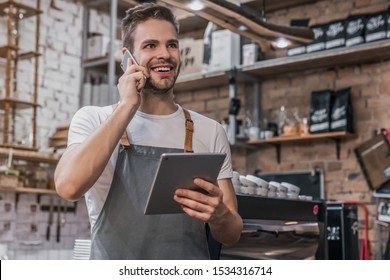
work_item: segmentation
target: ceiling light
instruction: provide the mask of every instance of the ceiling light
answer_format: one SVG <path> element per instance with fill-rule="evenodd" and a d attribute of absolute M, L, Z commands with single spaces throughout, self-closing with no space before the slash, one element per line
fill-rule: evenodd
<path fill-rule="evenodd" d="M 202 0 L 192 0 L 188 5 L 191 10 L 198 11 L 203 9 L 204 7 L 204 1 Z"/>
<path fill-rule="evenodd" d="M 291 41 L 289 41 L 284 38 L 278 38 L 273 45 L 274 45 L 274 47 L 281 49 L 287 48 L 289 46 L 290 42 Z"/>

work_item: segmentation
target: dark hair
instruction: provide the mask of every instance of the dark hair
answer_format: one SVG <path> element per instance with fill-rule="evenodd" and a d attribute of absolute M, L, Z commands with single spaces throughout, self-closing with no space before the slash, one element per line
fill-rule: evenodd
<path fill-rule="evenodd" d="M 129 48 L 132 52 L 133 44 L 133 34 L 138 24 L 142 23 L 150 19 L 154 19 L 165 20 L 171 23 L 175 28 L 177 33 L 179 33 L 179 24 L 175 16 L 169 8 L 157 4 L 151 3 L 145 3 L 131 8 L 126 11 L 126 16 L 122 20 L 122 35 L 123 47 Z"/>

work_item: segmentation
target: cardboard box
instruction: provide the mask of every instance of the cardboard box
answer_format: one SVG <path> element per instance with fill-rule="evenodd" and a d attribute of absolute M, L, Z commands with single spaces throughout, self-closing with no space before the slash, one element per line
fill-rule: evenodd
<path fill-rule="evenodd" d="M 90 59 L 102 57 L 107 55 L 109 51 L 109 44 L 110 42 L 109 37 L 101 35 L 97 35 L 91 37 L 87 39 L 87 48 L 86 59 Z"/>
<path fill-rule="evenodd" d="M 211 60 L 210 65 L 210 71 L 223 70 L 228 70 L 239 65 L 240 63 L 240 36 L 237 34 L 230 31 L 230 30 L 224 29 L 225 30 L 220 30 L 212 32 Z"/>
<path fill-rule="evenodd" d="M 255 63 L 259 58 L 259 46 L 255 43 L 250 43 L 248 44 L 244 44 L 242 47 L 242 65 L 250 65 Z"/>
<path fill-rule="evenodd" d="M 180 49 L 181 67 L 180 74 L 186 74 L 202 72 L 203 60 L 203 39 L 193 40 L 195 39 L 181 39 L 180 42 Z"/>

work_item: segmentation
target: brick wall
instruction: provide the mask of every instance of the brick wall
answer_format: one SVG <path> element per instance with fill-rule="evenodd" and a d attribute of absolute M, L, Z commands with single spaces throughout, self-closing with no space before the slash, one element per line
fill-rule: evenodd
<path fill-rule="evenodd" d="M 283 144 L 281 150 L 281 164 L 277 163 L 275 147 L 260 147 L 256 151 L 233 148 L 233 168 L 241 173 L 250 174 L 257 170 L 268 172 L 303 170 L 319 167 L 324 170 L 326 199 L 344 201 L 348 200 L 364 202 L 370 211 L 369 226 L 369 236 L 371 244 L 371 258 L 377 258 L 377 240 L 376 207 L 353 151 L 358 144 L 370 138 L 373 129 L 380 127 L 388 127 L 390 115 L 389 105 L 390 101 L 390 60 L 376 63 L 372 63 L 347 67 L 342 67 L 326 71 L 294 74 L 264 81 L 261 88 L 261 115 L 270 118 L 274 117 L 281 106 L 297 111 L 303 116 L 308 116 L 310 103 L 310 93 L 315 90 L 326 89 L 340 89 L 346 87 L 351 87 L 352 93 L 352 105 L 354 110 L 356 137 L 341 141 L 340 160 L 337 159 L 335 142 L 331 140 L 323 140 L 301 143 Z M 362 12 L 371 12 L 385 10 L 390 1 L 384 0 L 335 0 L 331 1 L 319 1 L 314 4 L 290 9 L 268 14 L 267 18 L 269 22 L 288 25 L 290 19 L 311 18 L 311 24 L 323 23 L 338 19 L 345 18 L 351 13 Z M 221 120 L 228 115 L 227 86 L 221 88 L 183 93 L 177 96 L 177 101 L 190 109 L 195 109 L 217 120 Z M 239 97 L 245 102 L 247 90 L 243 84 L 238 91 Z M 359 208 L 360 229 L 363 229 L 363 211 Z M 271 58 L 281 54 L 277 52 L 265 54 Z M 217 104 L 211 112 L 208 104 Z M 244 110 L 238 118 L 243 118 Z"/>

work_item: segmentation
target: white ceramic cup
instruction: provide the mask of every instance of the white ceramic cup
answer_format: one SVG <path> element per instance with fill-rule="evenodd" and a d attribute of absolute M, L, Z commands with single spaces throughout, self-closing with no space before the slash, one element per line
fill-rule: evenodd
<path fill-rule="evenodd" d="M 281 185 L 286 187 L 287 188 L 287 192 L 289 193 L 293 193 L 297 195 L 299 195 L 300 191 L 300 188 L 295 185 L 292 184 L 287 182 L 282 182 Z"/>
<path fill-rule="evenodd" d="M 259 139 L 260 130 L 259 127 L 251 126 L 253 127 L 249 127 L 248 132 L 248 136 L 250 140 L 255 140 Z"/>

